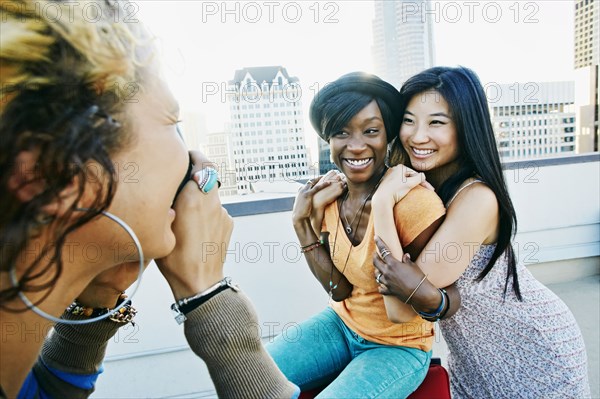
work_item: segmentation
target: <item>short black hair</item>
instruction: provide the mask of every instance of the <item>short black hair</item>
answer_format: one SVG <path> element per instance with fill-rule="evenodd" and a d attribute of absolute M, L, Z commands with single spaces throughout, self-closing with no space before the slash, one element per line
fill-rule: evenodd
<path fill-rule="evenodd" d="M 374 75 L 363 72 L 351 72 L 324 86 L 313 99 L 309 110 L 311 124 L 322 139 L 328 142 L 332 134 L 343 129 L 353 117 L 373 100 L 377 102 L 384 121 L 388 143 L 392 142 L 398 135 L 401 121 L 399 110 L 401 99 L 399 92 L 393 86 Z"/>
<path fill-rule="evenodd" d="M 334 134 L 344 129 L 353 117 L 374 100 L 377 104 L 382 115 L 388 141 L 388 143 L 398 135 L 400 124 L 400 119 L 392 111 L 386 102 L 379 98 L 363 93 L 353 91 L 338 94 L 330 98 L 326 103 L 322 104 L 320 125 L 320 129 L 322 133 L 321 137 L 328 142 Z"/>

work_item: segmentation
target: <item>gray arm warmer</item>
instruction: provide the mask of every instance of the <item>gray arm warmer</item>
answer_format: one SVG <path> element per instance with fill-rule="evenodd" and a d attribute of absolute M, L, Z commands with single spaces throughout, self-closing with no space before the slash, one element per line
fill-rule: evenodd
<path fill-rule="evenodd" d="M 84 399 L 89 397 L 94 390 L 93 388 L 88 390 L 78 388 L 58 378 L 47 369 L 45 365 L 66 372 L 78 374 L 90 374 L 98 371 L 102 363 L 108 342 L 123 324 L 105 320 L 93 323 L 80 325 L 57 324 L 53 329 L 50 335 L 45 339 L 40 356 L 33 368 L 33 372 L 42 390 L 54 398 Z M 70 315 L 65 313 L 62 317 L 66 319 L 83 319 L 84 317 Z"/>
<path fill-rule="evenodd" d="M 258 320 L 256 313 L 249 299 L 241 292 L 227 289 L 187 314 L 184 331 L 189 344 L 194 353 L 204 360 L 220 398 L 290 398 L 298 391 L 297 387 L 286 379 L 264 348 L 257 332 Z"/>

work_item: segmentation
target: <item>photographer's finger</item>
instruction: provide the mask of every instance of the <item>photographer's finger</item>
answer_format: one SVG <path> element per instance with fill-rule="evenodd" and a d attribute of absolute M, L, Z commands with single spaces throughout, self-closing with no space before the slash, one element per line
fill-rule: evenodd
<path fill-rule="evenodd" d="M 211 167 L 207 167 L 195 172 L 192 176 L 192 180 L 196 183 L 198 188 L 203 194 L 207 194 L 212 191 L 218 191 L 221 185 L 218 174 L 217 170 Z"/>
<path fill-rule="evenodd" d="M 192 174 L 197 172 L 202 169 L 209 167 L 217 170 L 217 164 L 209 160 L 207 156 L 200 151 L 197 150 L 193 150 L 189 152 L 193 165 Z"/>

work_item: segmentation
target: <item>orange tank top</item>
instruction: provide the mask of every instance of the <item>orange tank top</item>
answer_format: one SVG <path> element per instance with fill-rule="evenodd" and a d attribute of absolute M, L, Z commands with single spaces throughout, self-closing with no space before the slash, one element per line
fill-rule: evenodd
<path fill-rule="evenodd" d="M 349 328 L 367 340 L 382 344 L 417 348 L 426 351 L 431 350 L 433 339 L 433 324 L 416 315 L 411 321 L 402 323 L 392 323 L 387 316 L 383 299 L 374 278 L 374 269 L 372 258 L 376 250 L 374 239 L 373 212 L 369 218 L 368 227 L 362 242 L 353 247 L 339 220 L 338 201 L 326 207 L 322 228 L 322 232 L 329 232 L 329 245 L 333 262 L 336 268 L 341 271 L 353 286 L 352 295 L 340 302 L 331 302 L 331 306 Z M 446 213 L 442 202 L 434 192 L 419 186 L 409 192 L 394 208 L 394 216 L 402 245 L 406 246 L 435 221 Z"/>

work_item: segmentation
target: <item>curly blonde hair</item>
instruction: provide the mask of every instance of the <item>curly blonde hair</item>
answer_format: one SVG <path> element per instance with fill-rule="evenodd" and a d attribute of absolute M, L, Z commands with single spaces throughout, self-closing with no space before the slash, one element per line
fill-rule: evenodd
<path fill-rule="evenodd" d="M 41 0 L 1 0 L 0 5 L 0 172 L 0 238 L 2 246 L 0 270 L 7 271 L 15 268 L 20 255 L 43 228 L 50 228 L 55 241 L 43 248 L 22 274 L 16 286 L 0 291 L 0 306 L 6 308 L 5 303 L 15 297 L 19 291 L 49 291 L 63 269 L 61 253 L 67 234 L 93 219 L 109 206 L 116 188 L 116 174 L 109 155 L 124 147 L 130 138 L 124 111 L 133 84 L 136 92 L 142 89 L 142 74 L 147 60 L 140 60 L 140 54 L 148 48 L 148 37 L 140 23 L 129 23 L 123 18 L 126 14 L 122 3 L 118 1 L 83 1 L 75 3 Z M 38 155 L 34 180 L 44 182 L 44 190 L 26 203 L 18 199 L 7 183 L 17 166 L 17 156 L 24 151 L 35 151 Z M 74 182 L 78 182 L 79 196 L 68 213 L 58 220 L 48 220 L 43 213 L 43 207 L 57 200 L 61 191 Z M 100 166 L 107 182 L 96 183 L 98 195 L 90 211 L 81 212 L 75 208 L 86 187 L 94 183 L 87 179 L 86 167 L 91 161 Z M 87 11 L 93 7 L 97 13 L 92 21 Z"/>

